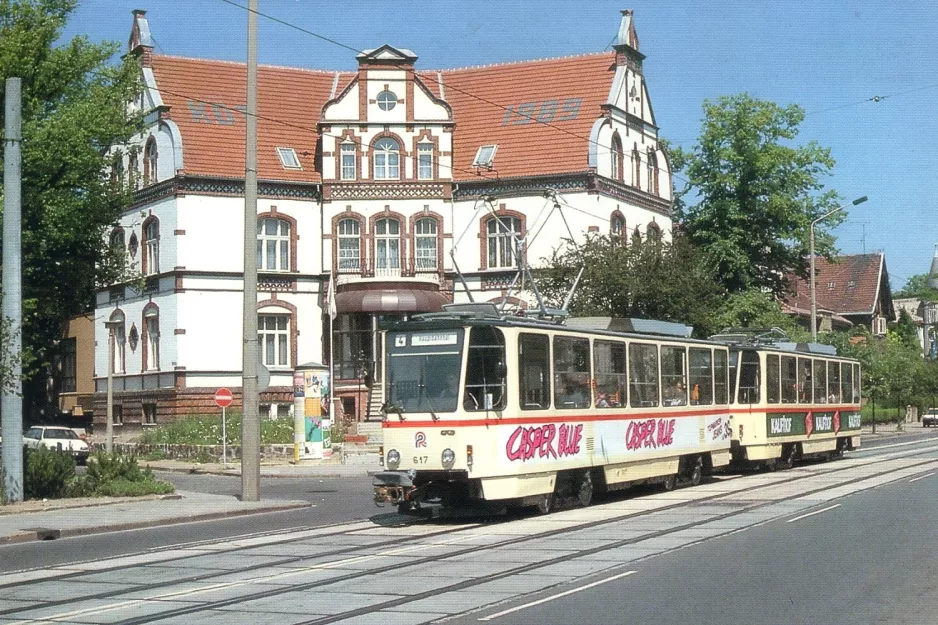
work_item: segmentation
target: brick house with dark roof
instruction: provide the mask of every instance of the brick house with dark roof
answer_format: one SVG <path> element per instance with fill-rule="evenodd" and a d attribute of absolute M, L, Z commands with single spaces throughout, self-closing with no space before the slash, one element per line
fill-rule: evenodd
<path fill-rule="evenodd" d="M 896 318 L 884 253 L 840 256 L 830 261 L 823 257 L 816 257 L 816 281 L 815 285 L 819 331 L 827 331 L 858 325 L 864 326 L 873 334 L 880 335 L 885 334 L 887 321 Z M 790 278 L 790 293 L 783 303 L 783 308 L 790 314 L 797 316 L 806 327 L 810 328 L 810 284 L 806 279 Z"/>
<path fill-rule="evenodd" d="M 519 252 L 535 267 L 565 237 L 577 238 L 596 231 L 619 237 L 671 231 L 671 170 L 660 143 L 632 12 L 623 10 L 613 51 L 567 57 L 441 70 L 421 69 L 413 51 L 387 44 L 355 55 L 353 71 L 328 71 L 266 66 L 258 67 L 258 323 L 262 357 L 272 379 L 261 400 L 273 416 L 292 411 L 292 370 L 310 361 L 332 364 L 335 390 L 347 413 L 365 415 L 364 377 L 380 381 L 383 346 L 378 320 L 437 310 L 446 302 L 468 299 L 454 284 L 457 266 L 475 300 L 527 305 L 530 295 L 510 290 Z M 95 413 L 103 418 L 107 371 L 114 371 L 115 412 L 124 424 L 152 424 L 180 414 L 214 412 L 213 391 L 227 385 L 240 400 L 246 71 L 244 63 L 156 55 L 145 11 L 135 11 L 127 52 L 140 60 L 143 89 L 131 107 L 145 114 L 147 126 L 130 148 L 114 148 L 114 172 L 135 189 L 134 202 L 110 234 L 111 244 L 122 247 L 147 278 L 142 293 L 122 283 L 99 290 L 95 315 Z M 110 360 L 108 320 L 115 333 L 114 358 Z"/>

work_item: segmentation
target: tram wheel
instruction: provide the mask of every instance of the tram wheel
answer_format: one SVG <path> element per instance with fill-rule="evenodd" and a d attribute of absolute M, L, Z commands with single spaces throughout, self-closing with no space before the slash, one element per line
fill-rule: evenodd
<path fill-rule="evenodd" d="M 664 490 L 668 492 L 673 491 L 676 487 L 678 478 L 677 474 L 672 474 L 667 476 L 664 480 L 663 485 Z"/>
<path fill-rule="evenodd" d="M 539 513 L 543 515 L 549 514 L 554 508 L 555 500 L 555 496 L 553 492 L 542 495 L 536 505 L 536 508 Z"/>
<path fill-rule="evenodd" d="M 781 459 L 776 463 L 782 468 L 786 470 L 793 468 L 796 451 L 796 447 L 792 445 L 783 450 Z"/>
<path fill-rule="evenodd" d="M 591 504 L 594 493 L 594 487 L 590 473 L 587 470 L 583 475 L 579 483 L 579 487 L 577 493 L 577 497 L 579 504 L 583 507 L 587 507 Z"/>
<path fill-rule="evenodd" d="M 703 462 L 702 457 L 698 456 L 693 459 L 693 465 L 688 474 L 688 480 L 692 486 L 698 486 L 702 482 L 703 476 Z"/>

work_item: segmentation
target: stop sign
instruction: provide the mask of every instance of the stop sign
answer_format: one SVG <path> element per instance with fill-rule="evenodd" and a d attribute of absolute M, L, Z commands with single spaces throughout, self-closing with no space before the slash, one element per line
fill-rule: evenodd
<path fill-rule="evenodd" d="M 228 388 L 219 388 L 214 395 L 214 400 L 217 406 L 224 408 L 229 406 L 233 400 L 233 396 L 231 392 Z"/>

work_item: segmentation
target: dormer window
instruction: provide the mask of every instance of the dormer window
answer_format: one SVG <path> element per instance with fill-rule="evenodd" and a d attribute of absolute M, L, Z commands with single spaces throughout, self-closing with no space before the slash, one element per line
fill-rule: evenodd
<path fill-rule="evenodd" d="M 277 147 L 277 152 L 282 166 L 287 169 L 301 169 L 301 165 L 298 159 L 295 149 L 282 147 Z"/>
<path fill-rule="evenodd" d="M 496 143 L 491 145 L 483 145 L 478 150 L 472 165 L 481 168 L 492 169 L 494 160 L 498 145 Z"/>
<path fill-rule="evenodd" d="M 389 90 L 383 90 L 378 95 L 376 99 L 379 108 L 383 111 L 390 111 L 395 108 L 398 101 L 397 96 Z"/>

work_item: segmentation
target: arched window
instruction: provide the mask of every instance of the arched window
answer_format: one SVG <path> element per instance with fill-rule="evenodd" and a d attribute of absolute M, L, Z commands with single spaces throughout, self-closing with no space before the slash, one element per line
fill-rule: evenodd
<path fill-rule="evenodd" d="M 146 144 L 144 156 L 144 184 L 151 184 L 157 182 L 158 178 L 158 155 L 156 141 L 153 137 Z"/>
<path fill-rule="evenodd" d="M 661 240 L 662 232 L 660 226 L 654 222 L 650 222 L 646 227 L 646 238 L 649 240 Z"/>
<path fill-rule="evenodd" d="M 110 235 L 109 244 L 113 251 L 117 252 L 118 251 L 122 253 L 125 249 L 125 234 L 123 228 L 119 227 L 113 229 Z"/>
<path fill-rule="evenodd" d="M 521 242 L 522 222 L 518 217 L 501 216 L 497 218 L 493 217 L 488 220 L 486 227 L 487 268 L 509 268 L 517 266 L 521 250 Z"/>
<path fill-rule="evenodd" d="M 128 158 L 128 183 L 132 190 L 137 190 L 140 177 L 138 170 L 138 157 L 136 152 L 132 152 Z"/>
<path fill-rule="evenodd" d="M 436 270 L 438 263 L 437 257 L 438 247 L 438 227 L 437 220 L 432 218 L 423 218 L 416 221 L 415 228 L 416 268 L 418 271 L 423 270 Z"/>
<path fill-rule="evenodd" d="M 124 312 L 117 310 L 111 314 L 109 321 L 107 330 L 109 343 L 108 348 L 112 356 L 110 364 L 111 372 L 116 373 L 124 373 L 126 369 L 126 329 Z"/>
<path fill-rule="evenodd" d="M 395 180 L 400 178 L 400 148 L 397 141 L 387 137 L 383 137 L 374 144 L 373 151 L 373 160 L 374 178 L 380 180 Z"/>
<path fill-rule="evenodd" d="M 159 227 L 159 221 L 155 218 L 151 218 L 145 222 L 143 230 L 143 251 L 142 266 L 144 275 L 155 275 L 159 273 L 159 248 L 160 244 Z"/>
<path fill-rule="evenodd" d="M 651 193 L 658 194 L 658 175 L 657 160 L 653 151 L 649 151 L 647 155 L 647 178 L 648 192 Z"/>
<path fill-rule="evenodd" d="M 380 269 L 400 269 L 400 238 L 401 232 L 400 223 L 397 219 L 387 218 L 382 218 L 375 221 L 375 268 Z"/>
<path fill-rule="evenodd" d="M 612 214 L 610 221 L 610 239 L 614 242 L 621 242 L 625 241 L 626 235 L 626 223 L 623 215 L 617 210 Z"/>
<path fill-rule="evenodd" d="M 159 348 L 160 344 L 159 311 L 156 306 L 151 304 L 145 307 L 143 315 L 143 325 L 145 334 L 144 341 L 144 369 L 149 371 L 160 370 Z"/>
<path fill-rule="evenodd" d="M 641 186 L 640 180 L 641 178 L 641 160 L 640 155 L 637 149 L 638 148 L 634 148 L 632 154 L 634 174 L 633 186 L 640 188 Z"/>
<path fill-rule="evenodd" d="M 417 178 L 421 180 L 428 180 L 433 178 L 433 144 L 428 142 L 423 142 L 418 144 L 418 165 Z"/>
<path fill-rule="evenodd" d="M 618 135 L 614 135 L 612 141 L 610 153 L 611 159 L 611 170 L 610 177 L 621 181 L 623 177 L 623 171 L 622 167 L 623 163 L 623 150 L 621 141 Z"/>
<path fill-rule="evenodd" d="M 342 219 L 338 224 L 338 266 L 339 270 L 361 270 L 361 239 L 360 224 L 358 220 L 352 219 Z"/>
<path fill-rule="evenodd" d="M 121 153 L 115 153 L 112 162 L 110 176 L 110 180 L 113 185 L 118 185 L 123 186 L 124 182 L 124 177 L 123 158 Z"/>
<path fill-rule="evenodd" d="M 291 271 L 290 260 L 291 224 L 284 220 L 273 218 L 262 218 L 257 221 L 257 269 L 267 271 Z"/>

